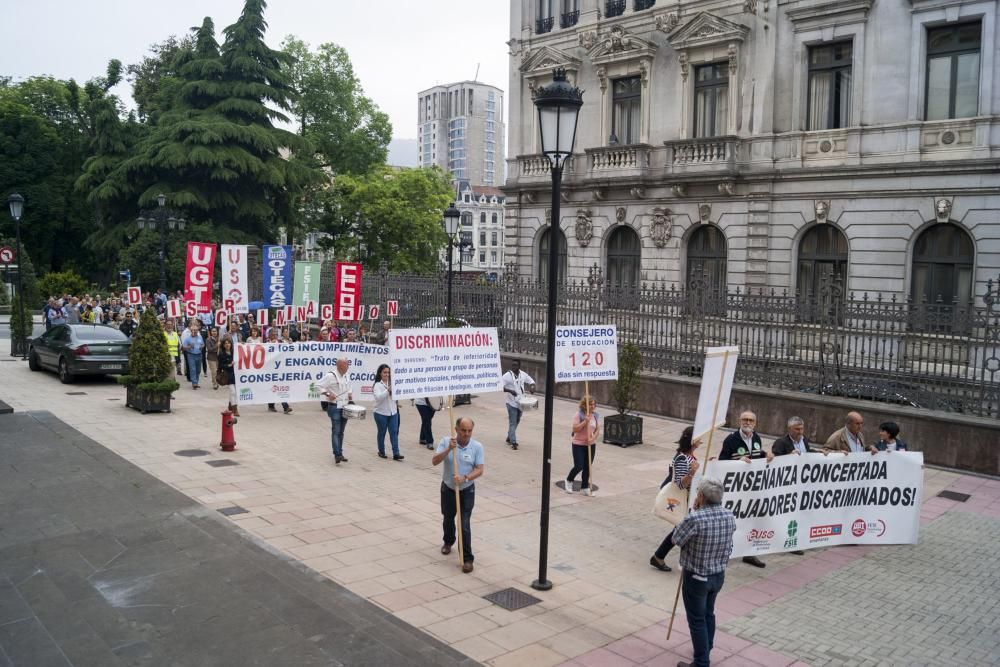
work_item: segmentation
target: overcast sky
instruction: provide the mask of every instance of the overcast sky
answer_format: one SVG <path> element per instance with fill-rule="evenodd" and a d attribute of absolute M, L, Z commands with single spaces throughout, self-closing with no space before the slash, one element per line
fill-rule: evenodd
<path fill-rule="evenodd" d="M 347 0 L 270 0 L 265 15 L 269 25 L 266 40 L 275 49 L 286 35 L 294 34 L 312 46 L 331 41 L 346 48 L 366 93 L 391 117 L 395 139 L 416 138 L 416 93 L 435 84 L 474 78 L 479 64 L 478 80 L 507 90 L 509 3 L 502 0 L 395 0 L 354 2 Z M 173 35 L 182 35 L 211 15 L 222 40 L 221 30 L 239 18 L 243 0 L 172 0 L 163 3 L 150 0 L 6 0 L 0 24 L 0 73 L 19 79 L 44 74 L 83 81 L 104 73 L 108 59 L 117 58 L 126 64 L 138 61 L 152 44 Z M 128 98 L 131 89 L 127 86 L 117 92 Z"/>

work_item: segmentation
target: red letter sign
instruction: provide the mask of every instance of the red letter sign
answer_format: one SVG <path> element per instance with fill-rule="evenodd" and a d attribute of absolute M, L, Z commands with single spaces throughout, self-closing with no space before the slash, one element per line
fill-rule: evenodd
<path fill-rule="evenodd" d="M 398 301 L 394 300 L 388 300 L 387 303 L 387 315 L 390 317 L 394 317 L 398 316 Z"/>
<path fill-rule="evenodd" d="M 211 312 L 212 286 L 216 248 L 216 244 L 189 242 L 185 274 L 185 299 L 196 303 L 198 312 Z"/>
<path fill-rule="evenodd" d="M 127 293 L 128 300 L 128 304 L 132 306 L 137 306 L 142 304 L 141 287 L 137 286 L 133 286 L 128 288 Z"/>
<path fill-rule="evenodd" d="M 337 262 L 335 276 L 335 319 L 351 321 L 362 318 L 356 317 L 361 297 L 362 265 L 358 263 Z"/>

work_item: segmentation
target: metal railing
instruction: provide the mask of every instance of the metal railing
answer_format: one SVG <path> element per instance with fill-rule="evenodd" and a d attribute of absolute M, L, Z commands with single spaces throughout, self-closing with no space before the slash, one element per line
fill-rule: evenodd
<path fill-rule="evenodd" d="M 579 9 L 571 12 L 562 13 L 560 19 L 560 27 L 565 29 L 573 26 L 577 24 L 579 19 Z"/>
<path fill-rule="evenodd" d="M 845 293 L 836 280 L 823 284 L 815 295 L 765 289 L 719 291 L 698 280 L 688 289 L 660 283 L 646 283 L 636 286 L 606 285 L 601 271 L 595 266 L 586 280 L 558 286 L 558 316 L 560 324 L 617 324 L 620 341 L 633 341 L 641 348 L 645 371 L 700 378 L 706 346 L 737 345 L 741 349 L 736 381 L 745 385 L 851 398 L 1000 419 L 1000 283 L 989 280 L 970 304 L 948 301 L 918 302 L 894 295 Z M 522 279 L 509 267 L 502 278 L 493 282 L 455 273 L 452 313 L 472 325 L 498 327 L 503 352 L 545 355 L 548 291 L 546 284 Z M 400 302 L 396 327 L 417 327 L 445 314 L 446 275 L 418 276 L 372 272 L 363 281 L 365 303 Z"/>
<path fill-rule="evenodd" d="M 650 8 L 655 5 L 655 0 L 635 0 L 634 5 L 634 11 L 642 11 Z"/>
<path fill-rule="evenodd" d="M 625 13 L 624 12 L 626 7 L 626 0 L 606 0 L 605 7 L 605 17 L 609 18 L 619 16 Z"/>
<path fill-rule="evenodd" d="M 554 22 L 554 17 L 547 17 L 545 18 L 541 18 L 536 20 L 536 34 L 542 34 L 550 32 L 553 28 Z"/>

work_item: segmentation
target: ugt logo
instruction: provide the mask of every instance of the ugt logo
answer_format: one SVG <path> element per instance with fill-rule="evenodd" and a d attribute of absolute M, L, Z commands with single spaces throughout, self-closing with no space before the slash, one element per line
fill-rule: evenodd
<path fill-rule="evenodd" d="M 797 546 L 797 521 L 793 520 L 789 521 L 787 528 L 787 538 L 784 544 L 784 548 L 788 549 Z"/>

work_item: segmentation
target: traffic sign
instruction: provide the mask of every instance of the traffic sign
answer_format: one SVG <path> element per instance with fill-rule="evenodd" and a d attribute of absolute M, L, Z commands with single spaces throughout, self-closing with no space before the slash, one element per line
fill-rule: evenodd
<path fill-rule="evenodd" d="M 4 246 L 0 248 L 0 262 L 5 264 L 9 264 L 14 261 L 16 256 L 14 251 L 11 247 Z"/>

